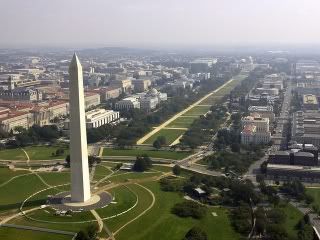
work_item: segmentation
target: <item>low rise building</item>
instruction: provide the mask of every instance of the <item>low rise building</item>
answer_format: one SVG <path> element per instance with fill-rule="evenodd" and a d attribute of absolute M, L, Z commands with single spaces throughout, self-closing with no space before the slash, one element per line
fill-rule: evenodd
<path fill-rule="evenodd" d="M 319 104 L 316 96 L 311 94 L 306 94 L 308 95 L 303 95 L 303 106 L 304 110 L 318 110 L 319 108 Z"/>
<path fill-rule="evenodd" d="M 106 124 L 114 123 L 118 123 L 120 118 L 119 112 L 118 112 L 111 110 L 100 109 L 96 109 L 86 113 L 86 124 L 87 128 L 96 128 Z"/>
<path fill-rule="evenodd" d="M 114 80 L 110 82 L 110 87 L 113 88 L 121 88 L 122 92 L 127 93 L 129 93 L 132 89 L 133 88 L 132 81 L 131 79 L 125 79 L 123 80 Z"/>
<path fill-rule="evenodd" d="M 299 180 L 303 182 L 320 182 L 320 168 L 318 167 L 302 166 L 290 165 L 268 164 L 266 173 L 267 175 L 267 179 L 273 180 L 286 181 Z"/>
<path fill-rule="evenodd" d="M 132 81 L 134 88 L 135 92 L 143 92 L 147 90 L 148 90 L 148 89 L 151 85 L 151 81 L 148 79 L 137 79 Z"/>
<path fill-rule="evenodd" d="M 98 106 L 100 103 L 100 94 L 96 93 L 89 92 L 85 92 L 85 108 L 88 109 L 92 107 Z"/>
<path fill-rule="evenodd" d="M 26 129 L 27 129 L 33 125 L 33 117 L 32 113 L 26 112 L 12 112 L 7 115 L 7 116 L 0 118 L 0 127 L 3 131 L 7 132 L 14 131 L 16 127 L 22 127 Z"/>

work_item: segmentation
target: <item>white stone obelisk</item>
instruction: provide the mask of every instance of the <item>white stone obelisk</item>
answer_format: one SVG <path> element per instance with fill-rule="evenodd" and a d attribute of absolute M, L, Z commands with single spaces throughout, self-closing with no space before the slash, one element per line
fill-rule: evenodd
<path fill-rule="evenodd" d="M 90 185 L 89 169 L 88 160 L 87 141 L 86 132 L 85 109 L 82 66 L 76 54 L 74 54 L 69 68 L 70 82 L 69 80 L 70 98 L 70 150 L 71 184 L 71 202 L 85 202 L 91 198 Z"/>

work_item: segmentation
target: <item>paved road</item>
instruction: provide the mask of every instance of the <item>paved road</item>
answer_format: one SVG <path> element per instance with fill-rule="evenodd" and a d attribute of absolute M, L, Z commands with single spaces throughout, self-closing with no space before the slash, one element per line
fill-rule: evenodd
<path fill-rule="evenodd" d="M 234 81 L 234 79 L 230 79 L 230 80 L 215 90 L 206 95 L 196 102 L 190 105 L 189 107 L 178 113 L 168 120 L 157 127 L 140 139 L 138 140 L 137 145 L 142 144 L 148 139 L 155 134 L 175 120 L 190 110 L 201 103 L 201 102 L 205 100 L 209 97 L 217 92 L 227 85 L 233 81 Z"/>

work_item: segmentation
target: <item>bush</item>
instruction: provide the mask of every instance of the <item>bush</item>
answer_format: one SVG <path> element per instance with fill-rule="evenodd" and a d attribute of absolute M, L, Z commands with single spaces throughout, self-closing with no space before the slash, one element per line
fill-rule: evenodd
<path fill-rule="evenodd" d="M 181 173 L 181 167 L 179 165 L 175 165 L 172 170 L 175 175 L 180 175 Z"/>
<path fill-rule="evenodd" d="M 206 208 L 203 206 L 197 203 L 192 201 L 187 201 L 189 202 L 176 203 L 172 209 L 172 213 L 180 217 L 191 217 L 196 219 L 200 219 L 205 216 L 206 212 Z"/>

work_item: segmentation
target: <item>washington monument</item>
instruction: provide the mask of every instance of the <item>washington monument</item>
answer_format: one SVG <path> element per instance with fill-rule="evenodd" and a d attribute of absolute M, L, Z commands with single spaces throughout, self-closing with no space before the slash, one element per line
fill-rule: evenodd
<path fill-rule="evenodd" d="M 69 80 L 70 98 L 70 154 L 71 176 L 71 202 L 85 202 L 91 198 L 90 185 L 89 170 L 88 161 L 87 142 L 86 131 L 85 110 L 82 67 L 80 62 L 76 54 L 74 54 L 69 68 L 70 82 Z"/>

